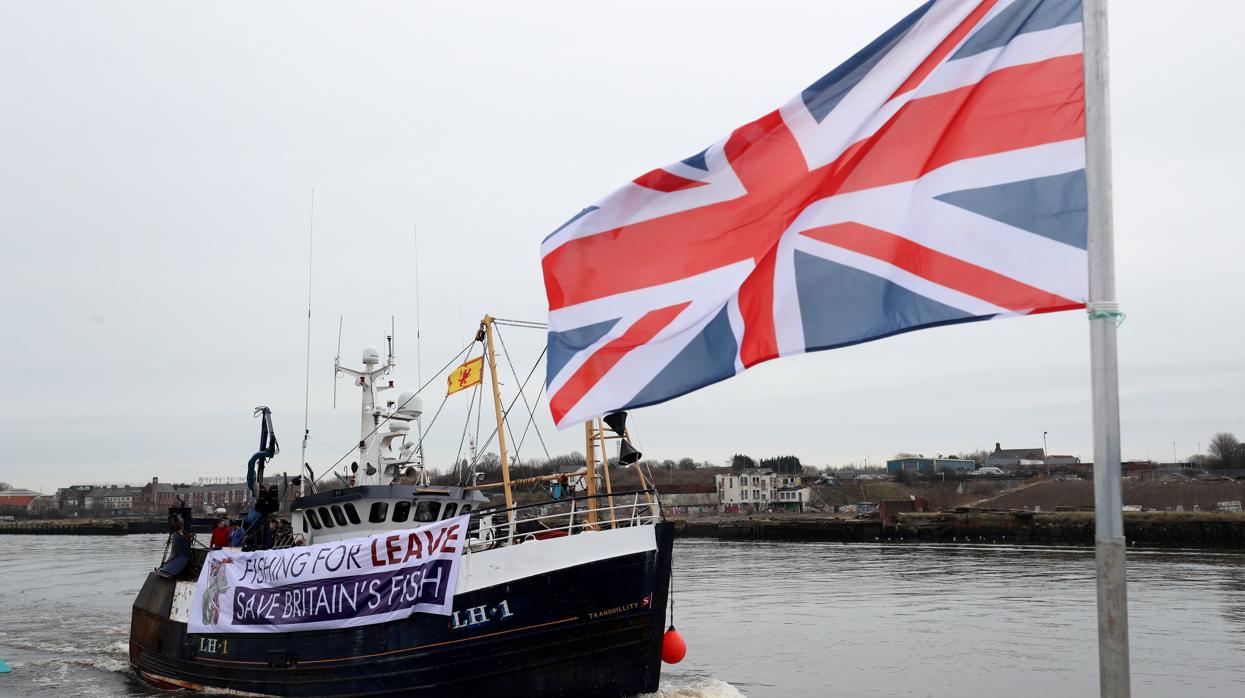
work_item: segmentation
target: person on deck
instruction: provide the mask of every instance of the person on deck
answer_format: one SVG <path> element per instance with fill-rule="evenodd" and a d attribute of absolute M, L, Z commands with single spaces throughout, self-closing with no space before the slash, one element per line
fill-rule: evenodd
<path fill-rule="evenodd" d="M 231 530 L 229 542 L 229 547 L 242 547 L 245 536 L 245 532 L 242 528 L 240 522 L 234 521 L 231 526 Z"/>
<path fill-rule="evenodd" d="M 230 544 L 230 533 L 228 521 L 224 518 L 220 518 L 212 532 L 210 543 L 212 549 L 220 549 Z"/>
<path fill-rule="evenodd" d="M 261 549 L 274 549 L 278 531 L 276 518 L 270 518 L 263 530 L 263 539 Z"/>

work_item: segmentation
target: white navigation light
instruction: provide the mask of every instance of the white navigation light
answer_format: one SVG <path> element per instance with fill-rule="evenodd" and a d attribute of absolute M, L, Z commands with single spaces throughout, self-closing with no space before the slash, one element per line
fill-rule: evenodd
<path fill-rule="evenodd" d="M 373 346 L 367 346 L 363 349 L 362 356 L 362 362 L 366 365 L 375 365 L 379 363 L 380 359 L 379 350 Z"/>
<path fill-rule="evenodd" d="M 415 391 L 408 390 L 402 392 L 397 399 L 397 405 L 396 416 L 400 418 L 411 419 L 419 417 L 422 413 L 423 407 L 421 398 L 417 397 Z"/>

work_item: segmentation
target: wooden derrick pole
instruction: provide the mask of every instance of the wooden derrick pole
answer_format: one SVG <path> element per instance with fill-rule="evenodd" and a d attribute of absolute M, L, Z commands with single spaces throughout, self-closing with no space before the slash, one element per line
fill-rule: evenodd
<path fill-rule="evenodd" d="M 612 493 L 612 487 L 608 462 L 608 452 L 606 448 L 606 437 L 602 420 L 599 418 L 595 420 L 595 426 L 600 446 L 605 489 L 608 496 L 608 501 L 610 509 L 610 516 L 611 528 L 617 527 L 614 499 Z"/>
<path fill-rule="evenodd" d="M 511 480 L 511 486 L 522 486 L 547 482 L 560 479 L 563 475 L 556 473 L 555 474 L 516 479 Z M 504 486 L 504 482 L 494 482 L 463 487 L 464 491 L 481 490 L 499 488 Z M 565 474 L 568 477 L 583 476 L 586 472 L 582 469 L 573 473 L 569 473 Z"/>
<path fill-rule="evenodd" d="M 504 415 L 497 373 L 493 339 L 493 316 L 486 315 L 482 321 L 485 332 L 485 345 L 493 391 L 502 474 L 507 517 L 510 529 L 510 536 L 514 535 L 514 505 L 505 435 Z"/>
<path fill-rule="evenodd" d="M 589 511 L 587 515 L 588 526 L 595 530 L 598 522 L 595 495 L 597 494 L 595 464 L 595 442 L 593 434 L 593 422 L 588 420 L 585 424 L 585 437 L 586 485 L 589 504 Z"/>

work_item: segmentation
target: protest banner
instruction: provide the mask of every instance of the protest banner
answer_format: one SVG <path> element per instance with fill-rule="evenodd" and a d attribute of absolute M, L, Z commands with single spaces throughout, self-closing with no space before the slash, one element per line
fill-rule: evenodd
<path fill-rule="evenodd" d="M 209 552 L 193 592 L 188 628 L 189 633 L 238 633 L 287 632 L 359 626 L 404 619 L 417 612 L 450 615 L 452 611 L 454 593 L 469 516 L 460 516 L 413 529 L 386 531 L 365 537 L 308 546 L 248 552 L 218 550 Z"/>

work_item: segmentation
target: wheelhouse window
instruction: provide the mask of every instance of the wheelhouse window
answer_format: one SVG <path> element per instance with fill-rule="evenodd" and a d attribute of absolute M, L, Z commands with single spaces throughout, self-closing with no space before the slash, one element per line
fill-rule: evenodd
<path fill-rule="evenodd" d="M 339 505 L 333 504 L 331 508 L 333 518 L 336 523 L 341 526 L 347 526 L 347 520 L 344 513 Z"/>
<path fill-rule="evenodd" d="M 361 521 L 357 511 L 353 503 L 345 503 L 343 506 L 347 518 L 351 524 L 360 524 Z"/>
<path fill-rule="evenodd" d="M 335 527 L 332 515 L 326 507 L 320 507 L 318 510 L 323 523 L 326 528 L 331 528 Z"/>
<path fill-rule="evenodd" d="M 371 505 L 369 517 L 369 522 L 374 523 L 382 523 L 386 521 L 388 513 L 388 508 L 389 506 L 387 502 L 379 501 Z"/>
<path fill-rule="evenodd" d="M 392 522 L 405 522 L 410 518 L 411 501 L 400 501 L 395 504 L 392 517 Z"/>
<path fill-rule="evenodd" d="M 472 509 L 472 505 L 468 504 L 464 504 L 461 509 L 461 514 L 465 514 L 469 513 Z"/>
<path fill-rule="evenodd" d="M 307 509 L 304 514 L 304 520 L 310 523 L 311 527 L 316 530 L 322 529 L 322 525 L 315 509 Z"/>
<path fill-rule="evenodd" d="M 441 502 L 425 500 L 419 500 L 416 505 L 414 517 L 415 521 L 424 523 L 431 522 L 438 520 L 441 507 Z"/>
<path fill-rule="evenodd" d="M 458 504 L 453 502 L 451 502 L 446 504 L 443 514 L 441 518 L 446 519 L 450 518 L 454 516 L 457 510 Z"/>

